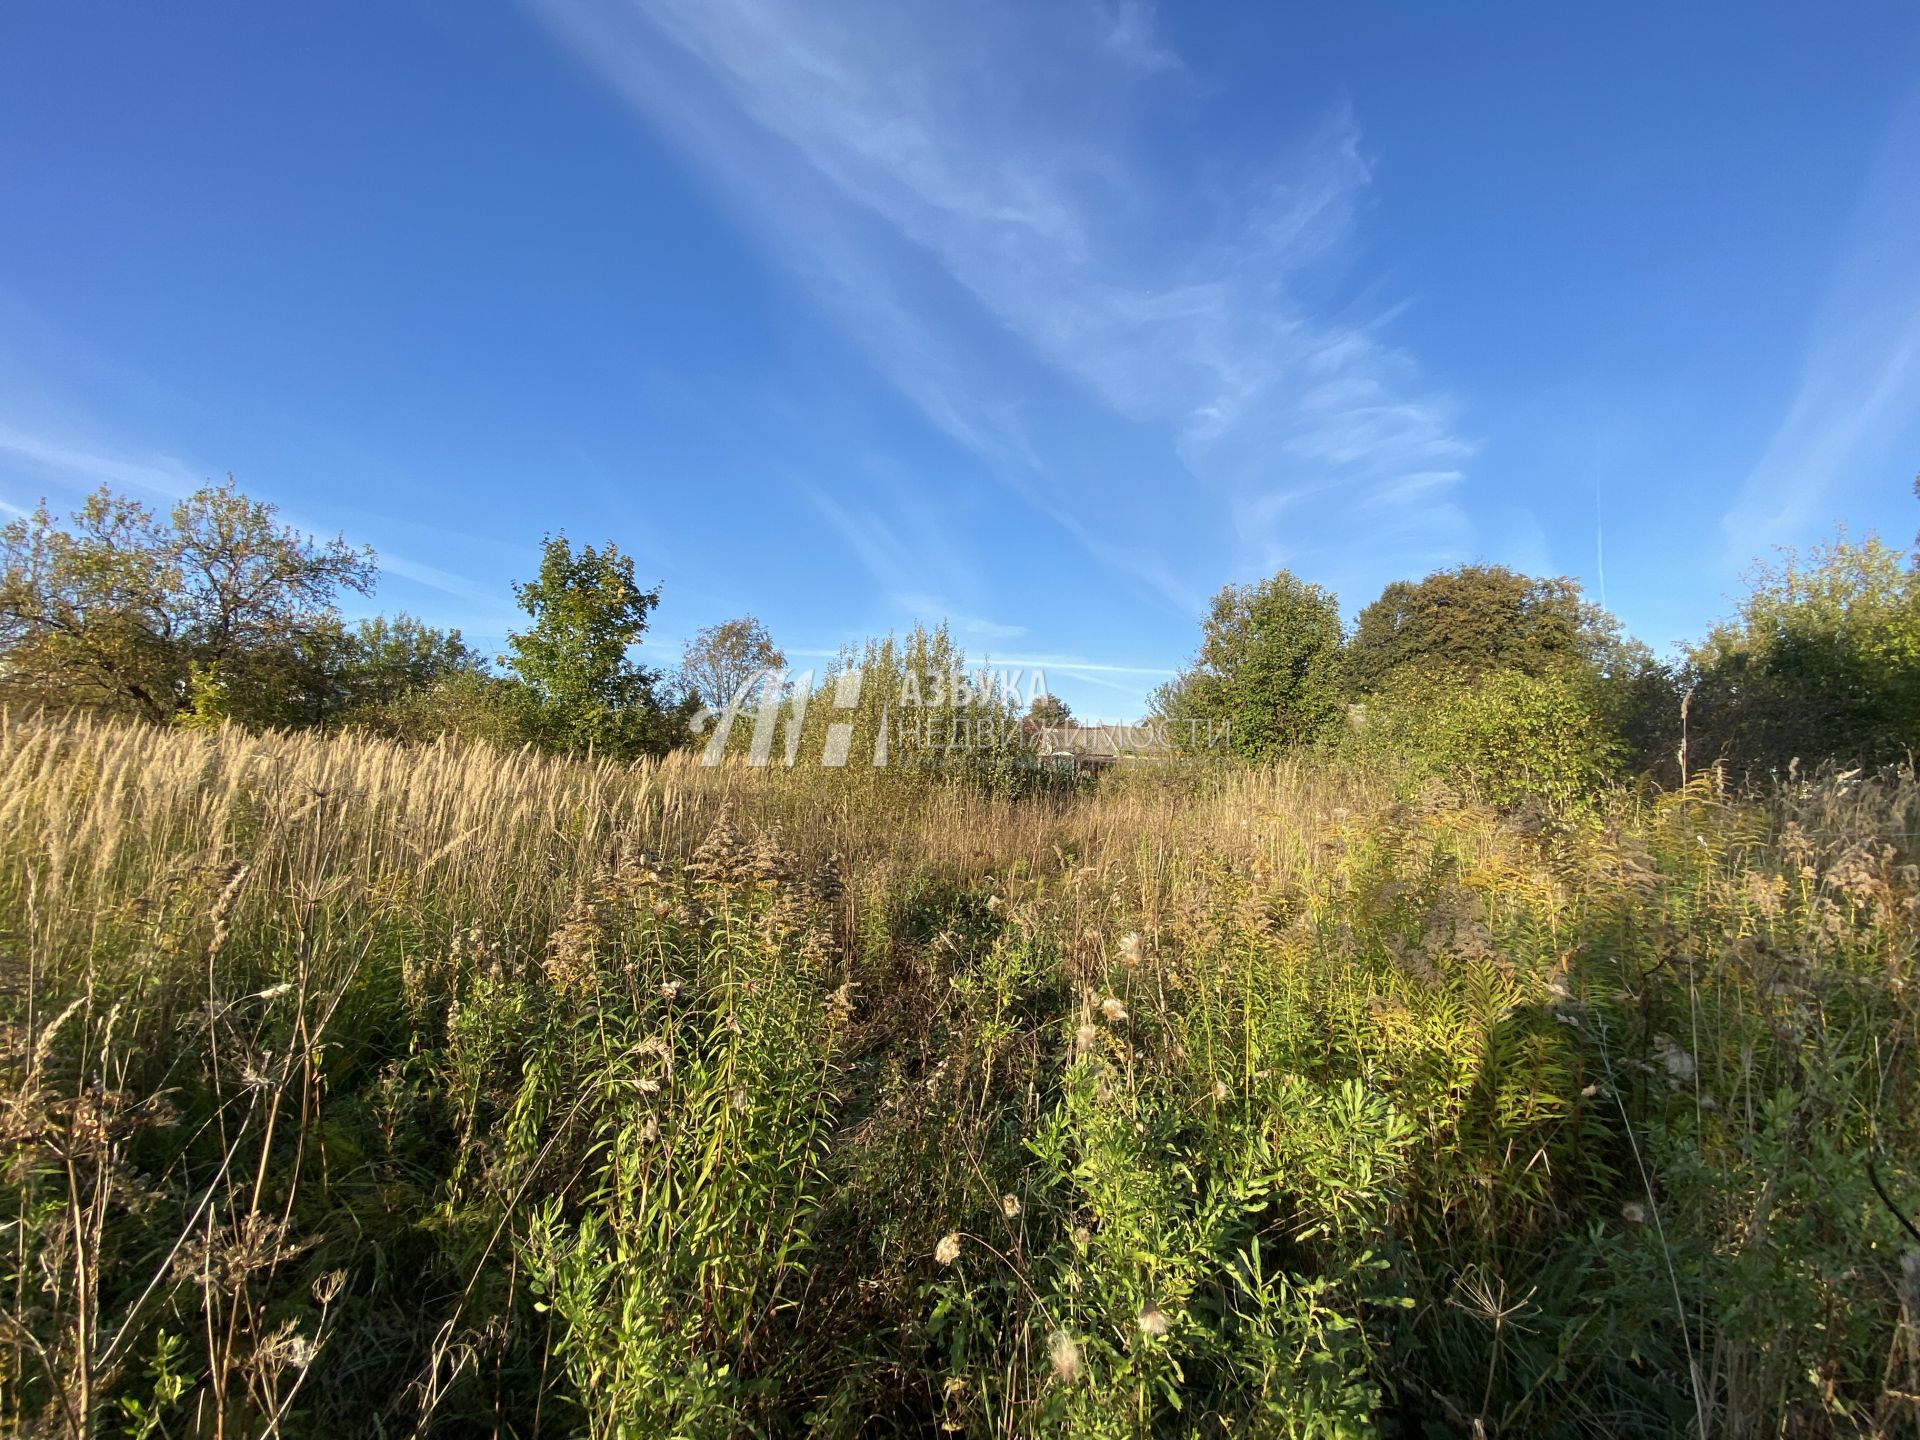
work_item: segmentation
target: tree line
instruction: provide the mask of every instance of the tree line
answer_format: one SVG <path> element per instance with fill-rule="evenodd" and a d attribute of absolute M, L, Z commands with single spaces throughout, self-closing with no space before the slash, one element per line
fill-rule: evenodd
<path fill-rule="evenodd" d="M 563 535 L 546 537 L 537 576 L 513 588 L 529 624 L 509 635 L 507 653 L 492 660 L 466 643 L 458 630 L 441 630 L 406 614 L 345 623 L 341 598 L 372 592 L 377 572 L 372 550 L 312 538 L 278 521 L 275 507 L 242 494 L 230 479 L 195 491 L 163 514 L 103 487 L 60 523 L 44 504 L 0 530 L 0 698 L 11 704 L 99 710 L 170 724 L 323 727 L 358 725 L 411 739 L 453 730 L 492 740 L 633 756 L 662 753 L 681 740 L 693 703 L 663 693 L 660 674 L 631 659 L 661 593 L 638 584 L 631 559 L 614 545 L 577 547 Z"/>
<path fill-rule="evenodd" d="M 1804 557 L 1789 553 L 1757 573 L 1736 614 L 1674 660 L 1660 661 L 1569 580 L 1474 563 L 1391 584 L 1347 626 L 1333 593 L 1283 570 L 1258 584 L 1228 585 L 1213 598 L 1192 663 L 1152 697 L 1155 718 L 1206 722 L 1255 762 L 1307 747 L 1377 753 L 1470 781 L 1499 798 L 1567 798 L 1624 772 L 1670 781 L 1715 764 L 1753 775 L 1815 758 L 1874 764 L 1908 759 L 1920 744 L 1920 574 L 1915 559 L 1873 537 L 1854 543 L 1843 534 Z M 227 480 L 184 497 L 164 514 L 102 487 L 62 523 L 44 504 L 0 529 L 0 703 L 100 710 L 185 726 L 363 727 L 408 740 L 452 732 L 500 743 L 637 758 L 691 743 L 700 708 L 722 709 L 750 677 L 786 663 L 765 627 L 750 615 L 699 631 L 672 676 L 632 659 L 660 600 L 616 544 L 577 546 L 563 534 L 545 537 L 537 575 L 513 588 L 527 621 L 497 658 L 407 614 L 346 623 L 341 599 L 372 592 L 377 572 L 372 550 L 301 534 Z M 943 630 L 865 657 L 897 665 L 913 654 L 958 658 Z M 1028 719 L 1058 725 L 1069 712 L 1051 698 Z"/>
<path fill-rule="evenodd" d="M 1458 774 L 1495 793 L 1568 794 L 1626 772 L 1671 782 L 1716 765 L 1747 779 L 1819 759 L 1867 765 L 1908 762 L 1920 745 L 1920 560 L 1871 536 L 1855 543 L 1843 532 L 1805 556 L 1789 551 L 1756 570 L 1734 616 L 1674 659 L 1662 662 L 1569 579 L 1532 577 L 1495 564 L 1464 565 L 1390 585 L 1346 627 L 1335 595 L 1284 570 L 1257 584 L 1227 586 L 1213 598 L 1192 663 L 1154 695 L 1154 710 L 1163 717 L 1227 722 L 1235 751 L 1258 760 L 1306 746 L 1385 751 Z"/>

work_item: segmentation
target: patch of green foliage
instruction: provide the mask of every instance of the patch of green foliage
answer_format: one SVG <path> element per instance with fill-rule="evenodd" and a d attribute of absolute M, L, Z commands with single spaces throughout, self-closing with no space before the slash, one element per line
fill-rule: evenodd
<path fill-rule="evenodd" d="M 1856 544 L 1842 537 L 1802 558 L 1790 553 L 1758 573 L 1736 619 L 1718 628 L 1689 655 L 1682 682 L 1691 693 L 1689 746 L 1696 768 L 1719 760 L 1746 771 L 1784 770 L 1795 758 L 1805 762 L 1828 757 L 1870 765 L 1902 760 L 1920 750 L 1920 571 L 1912 560 L 1873 537 Z"/>
<path fill-rule="evenodd" d="M 1203 625 L 1201 646 L 1191 666 L 1155 694 L 1157 715 L 1173 722 L 1204 721 L 1228 737 L 1232 752 L 1254 760 L 1270 760 L 1288 750 L 1324 741 L 1334 733 L 1341 717 L 1342 625 L 1333 595 L 1282 570 L 1258 585 L 1228 586 L 1215 596 Z"/>
<path fill-rule="evenodd" d="M 1356 714 L 1351 750 L 1412 779 L 1435 777 L 1507 809 L 1535 802 L 1562 813 L 1588 805 L 1619 777 L 1623 747 L 1599 684 L 1564 671 L 1533 675 L 1511 670 L 1492 670 L 1475 678 L 1406 675 Z"/>

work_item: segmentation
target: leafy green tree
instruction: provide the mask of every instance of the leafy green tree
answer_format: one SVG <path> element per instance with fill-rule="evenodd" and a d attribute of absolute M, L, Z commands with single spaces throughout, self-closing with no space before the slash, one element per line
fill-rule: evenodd
<path fill-rule="evenodd" d="M 1070 706 L 1064 701 L 1048 693 L 1042 693 L 1035 696 L 1028 710 L 1028 720 L 1042 726 L 1055 727 L 1070 724 L 1072 718 Z"/>
<path fill-rule="evenodd" d="M 1225 685 L 1220 677 L 1203 673 L 1196 668 L 1190 667 L 1156 688 L 1149 697 L 1148 708 L 1153 719 L 1177 723 L 1167 728 L 1168 742 L 1185 749 L 1180 722 L 1218 726 L 1227 720 L 1229 701 Z"/>
<path fill-rule="evenodd" d="M 1435 572 L 1419 582 L 1395 581 L 1361 611 L 1346 651 L 1347 686 L 1357 697 L 1381 688 L 1393 673 L 1410 668 L 1426 673 L 1470 677 L 1501 669 L 1536 675 L 1577 663 L 1602 672 L 1626 662 L 1629 643 L 1621 639 L 1617 623 L 1603 611 L 1583 601 L 1577 584 L 1566 578 L 1534 578 L 1497 565 L 1468 565 Z"/>
<path fill-rule="evenodd" d="M 428 708 L 418 703 L 421 697 L 442 693 L 443 683 L 459 676 L 478 676 L 497 685 L 507 683 L 489 676 L 486 658 L 466 643 L 457 629 L 441 630 L 404 613 L 391 617 L 374 617 L 341 634 L 334 666 L 334 696 L 329 721 L 362 726 L 401 738 L 426 738 L 446 727 L 429 726 L 423 735 L 420 722 L 429 719 Z"/>
<path fill-rule="evenodd" d="M 337 598 L 341 591 L 369 592 L 376 576 L 372 551 L 350 547 L 340 537 L 323 544 L 277 521 L 275 506 L 244 497 L 229 481 L 204 487 L 177 503 L 166 518 L 103 487 L 60 526 L 45 505 L 0 529 L 0 641 L 6 692 L 14 698 L 119 711 L 165 722 L 185 711 L 225 715 L 249 724 L 307 724 L 325 710 L 340 633 Z"/>
<path fill-rule="evenodd" d="M 664 753 L 676 739 L 676 724 L 656 697 L 657 672 L 633 662 L 629 652 L 642 638 L 659 599 L 659 589 L 643 590 L 635 581 L 632 560 L 612 544 L 575 548 L 564 535 L 546 537 L 538 578 L 515 586 L 516 599 L 534 622 L 527 630 L 509 634 L 509 669 L 532 697 L 532 737 L 546 747 L 561 750 L 592 748 L 620 758 Z"/>
<path fill-rule="evenodd" d="M 1342 628 L 1335 596 L 1282 570 L 1258 585 L 1228 585 L 1215 596 L 1204 624 L 1201 646 L 1190 669 L 1155 693 L 1155 713 L 1165 720 L 1227 722 L 1234 751 L 1255 758 L 1269 758 L 1287 749 L 1329 739 L 1337 730 L 1343 711 L 1340 678 Z"/>
<path fill-rule="evenodd" d="M 787 658 L 774 644 L 764 624 L 750 615 L 700 629 L 685 647 L 679 675 L 680 691 L 718 713 L 732 700 L 743 683 L 765 670 L 784 670 Z"/>
<path fill-rule="evenodd" d="M 363 710 L 390 704 L 411 692 L 428 688 L 447 676 L 464 671 L 484 672 L 488 667 L 484 656 L 465 642 L 459 629 L 441 630 L 403 612 L 392 617 L 380 616 L 365 620 L 344 635 L 339 673 L 342 702 L 349 710 Z"/>
<path fill-rule="evenodd" d="M 1833 758 L 1855 763 L 1898 762 L 1920 749 L 1920 571 L 1902 552 L 1871 536 L 1855 545 L 1842 536 L 1802 558 L 1788 550 L 1776 566 L 1759 569 L 1736 618 L 1713 631 L 1688 657 L 1683 682 L 1693 691 L 1689 707 L 1689 750 L 1695 767 L 1719 759 L 1748 771 L 1782 767 L 1793 759 Z"/>

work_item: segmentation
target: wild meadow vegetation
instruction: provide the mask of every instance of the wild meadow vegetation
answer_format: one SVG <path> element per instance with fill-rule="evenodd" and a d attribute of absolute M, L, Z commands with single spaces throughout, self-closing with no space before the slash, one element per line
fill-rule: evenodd
<path fill-rule="evenodd" d="M 909 745 L 886 768 L 814 762 L 828 719 L 851 714 L 864 756 L 903 675 L 961 664 L 939 631 L 848 653 L 871 677 L 854 709 L 809 708 L 789 767 L 667 743 L 693 707 L 621 667 L 650 605 L 615 552 L 550 547 L 506 677 L 422 630 L 345 631 L 312 593 L 226 583 L 223 556 L 316 557 L 215 497 L 139 544 L 15 524 L 0 592 L 11 709 L 0 712 L 0 1433 L 53 1437 L 1156 1435 L 1894 1436 L 1920 1431 L 1920 783 L 1911 766 L 1920 587 L 1898 552 L 1843 545 L 1759 585 L 1741 617 L 1677 667 L 1658 667 L 1559 583 L 1470 568 L 1392 590 L 1350 631 L 1292 577 L 1222 594 L 1192 669 L 1159 698 L 1160 713 L 1230 719 L 1237 752 L 1147 758 L 1076 779 L 1003 752 L 952 758 Z M 771 639 L 743 625 L 711 686 L 764 664 Z"/>
<path fill-rule="evenodd" d="M 0 734 L 7 946 L 4 1425 L 36 1434 L 1447 1434 L 1898 1433 L 1913 1420 L 1920 1246 L 1874 1187 L 1911 1212 L 1920 1197 L 1914 971 L 1920 790 L 1909 776 L 1820 776 L 1744 801 L 1705 778 L 1652 800 L 1616 796 L 1574 821 L 1513 820 L 1434 782 L 1406 794 L 1354 771 L 1302 766 L 1112 777 L 1085 791 L 1018 798 L 886 773 L 579 763 L 449 744 L 11 720 Z"/>

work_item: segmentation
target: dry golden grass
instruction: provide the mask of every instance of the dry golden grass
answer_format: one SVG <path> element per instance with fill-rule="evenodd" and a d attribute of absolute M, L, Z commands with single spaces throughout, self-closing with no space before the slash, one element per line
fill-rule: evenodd
<path fill-rule="evenodd" d="M 1701 780 L 1677 796 L 1612 796 L 1583 818 L 1527 817 L 1333 765 L 1121 771 L 1084 790 L 1009 798 L 910 772 L 584 763 L 468 746 L 0 718 L 0 1425 L 46 1435 L 966 1433 L 1096 1436 L 1187 1433 L 1199 1416 L 1248 1434 L 1352 1434 L 1395 1424 L 1575 1435 L 1912 1433 L 1920 1238 L 1901 1227 L 1919 1197 L 1919 790 L 1911 776 L 1821 776 L 1755 801 Z"/>
<path fill-rule="evenodd" d="M 691 856 L 723 811 L 752 834 L 773 830 L 809 870 L 833 858 L 856 889 L 883 889 L 894 868 L 926 869 L 960 882 L 991 875 L 1030 879 L 1083 870 L 1095 885 L 1124 888 L 1128 903 L 1153 918 L 1181 888 L 1183 857 L 1228 855 L 1273 868 L 1297 860 L 1343 818 L 1376 807 L 1385 791 L 1346 772 L 1327 774 L 1306 765 L 1218 772 L 1181 785 L 1151 774 L 1113 779 L 1097 790 L 1016 800 L 882 772 L 754 769 L 740 762 L 705 769 L 690 755 L 634 765 L 591 763 L 449 743 L 413 747 L 361 736 L 182 732 L 88 720 L 54 724 L 0 717 L 0 830 L 27 860 L 37 927 L 31 951 L 46 958 L 89 948 L 117 904 L 151 902 L 185 865 L 249 867 L 231 922 L 242 925 L 294 897 L 344 887 L 398 906 L 423 895 L 456 896 L 469 921 L 543 937 L 586 879 L 608 867 L 623 846 L 676 862 Z"/>

